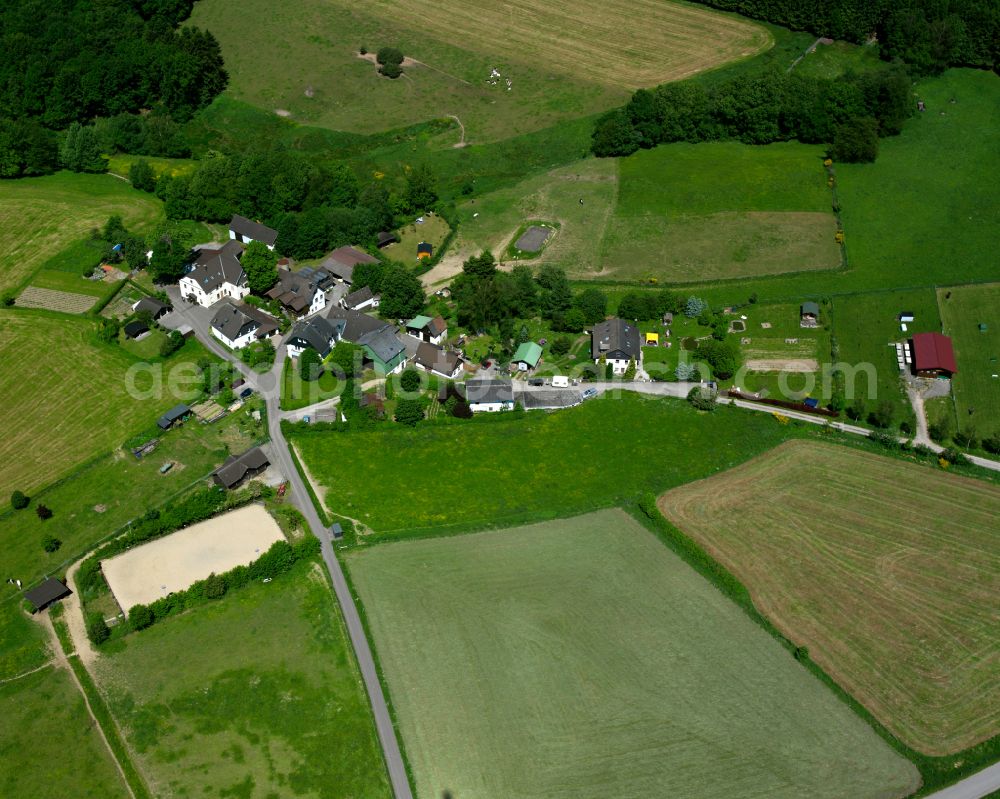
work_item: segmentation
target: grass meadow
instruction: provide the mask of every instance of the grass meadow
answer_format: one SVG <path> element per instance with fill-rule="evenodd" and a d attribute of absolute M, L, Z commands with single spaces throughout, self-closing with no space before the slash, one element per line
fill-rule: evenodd
<path fill-rule="evenodd" d="M 313 796 L 375 799 L 391 795 L 362 683 L 332 593 L 319 566 L 306 563 L 271 584 L 255 583 L 213 604 L 168 620 L 118 642 L 95 666 L 95 678 L 154 796 L 190 797 Z"/>
<path fill-rule="evenodd" d="M 92 321 L 32 312 L 0 312 L 0 357 L 5 365 L 0 374 L 0 394 L 7 399 L 0 410 L 0 425 L 5 431 L 0 447 L 0 495 L 6 496 L 14 489 L 31 492 L 55 480 L 94 455 L 117 448 L 135 429 L 150 425 L 177 400 L 167 380 L 161 393 L 148 399 L 132 399 L 127 384 L 128 369 L 138 361 L 118 347 L 94 343 Z M 193 363 L 208 353 L 192 340 L 162 365 L 164 376 L 180 364 Z M 135 378 L 135 388 L 154 394 L 152 379 L 140 375 Z"/>
<path fill-rule="evenodd" d="M 962 427 L 971 424 L 981 436 L 1000 432 L 1000 379 L 994 376 L 1000 373 L 1000 284 L 938 289 L 937 297 L 943 323 L 943 332 L 952 338 L 959 373 L 952 380 L 953 392 L 959 420 Z M 980 323 L 987 326 L 985 333 L 979 330 Z"/>
<path fill-rule="evenodd" d="M 504 139 L 623 104 L 631 89 L 682 77 L 765 51 L 774 41 L 768 29 L 750 21 L 697 6 L 644 0 L 641 11 L 621 0 L 601 4 L 592 0 L 574 5 L 571 14 L 564 5 L 531 1 L 519 9 L 483 2 L 463 3 L 451 0 L 431 6 L 411 0 L 390 0 L 362 8 L 342 0 L 286 4 L 278 8 L 262 0 L 248 0 L 237 13 L 222 0 L 209 0 L 195 7 L 190 23 L 210 30 L 219 38 L 231 79 L 230 96 L 309 125 L 360 133 L 372 133 L 453 115 L 463 120 L 466 141 L 480 143 Z M 417 63 L 404 64 L 404 76 L 394 81 L 381 77 L 373 63 L 356 55 L 362 46 L 373 52 L 384 46 L 396 46 Z M 486 81 L 495 67 L 503 77 L 495 86 Z M 451 143 L 460 142 L 457 129 Z"/>
<path fill-rule="evenodd" d="M 1000 490 L 995 485 L 845 447 L 798 440 L 721 475 L 674 489 L 661 497 L 660 506 L 667 518 L 703 547 L 747 587 L 757 607 L 796 645 L 808 647 L 810 657 L 904 743 L 928 755 L 948 755 L 995 736 L 1000 715 L 1000 630 L 994 600 L 1000 590 L 1000 536 L 995 520 L 1000 514 Z"/>
<path fill-rule="evenodd" d="M 415 429 L 365 433 L 297 433 L 292 437 L 301 460 L 318 485 L 317 493 L 331 510 L 357 519 L 385 537 L 431 528 L 477 528 L 514 523 L 609 506 L 647 491 L 660 491 L 738 464 L 793 434 L 769 416 L 724 408 L 710 415 L 698 413 L 684 403 L 652 399 L 625 392 L 619 397 L 604 397 L 555 414 L 534 413 L 522 418 L 481 418 L 464 424 L 424 425 Z M 430 468 L 407 468 L 412 463 L 435 464 Z"/>
<path fill-rule="evenodd" d="M 676 799 L 728 796 L 889 798 L 905 796 L 919 785 L 919 774 L 761 628 L 623 511 L 613 508 L 582 516 L 486 533 L 389 544 L 349 554 L 346 564 L 363 603 L 412 768 L 418 799 L 500 797 L 672 797 Z"/>
<path fill-rule="evenodd" d="M 61 172 L 52 176 L 0 181 L 0 252 L 5 253 L 4 264 L 0 271 L 0 291 L 20 287 L 48 259 L 85 235 L 93 228 L 103 225 L 109 216 L 119 214 L 129 228 L 144 233 L 163 218 L 162 203 L 152 195 L 133 190 L 128 183 L 108 175 L 90 175 Z"/>

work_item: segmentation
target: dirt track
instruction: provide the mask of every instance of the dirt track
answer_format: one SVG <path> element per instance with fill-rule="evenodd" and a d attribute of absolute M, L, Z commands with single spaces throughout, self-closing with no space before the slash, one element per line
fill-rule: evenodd
<path fill-rule="evenodd" d="M 212 573 L 220 573 L 255 560 L 275 542 L 283 538 L 280 527 L 261 505 L 250 505 L 187 528 L 103 562 L 103 572 L 119 604 L 126 612 L 136 604 L 145 604 L 187 587 Z"/>

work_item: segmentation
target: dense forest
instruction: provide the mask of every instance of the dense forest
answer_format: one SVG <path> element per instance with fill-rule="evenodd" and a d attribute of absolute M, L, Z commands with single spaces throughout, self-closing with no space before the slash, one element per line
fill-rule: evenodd
<path fill-rule="evenodd" d="M 172 141 L 176 123 L 187 120 L 225 88 L 227 79 L 219 46 L 212 34 L 191 27 L 177 28 L 190 13 L 194 0 L 0 0 L 0 50 L 5 54 L 0 64 L 0 177 L 44 174 L 60 167 L 57 139 L 52 132 L 99 118 L 119 118 L 118 129 L 96 132 L 123 138 L 130 132 L 140 151 L 173 154 L 179 147 Z M 141 113 L 156 121 L 121 123 L 122 116 Z M 87 171 L 94 167 L 95 159 L 74 157 L 61 165 L 85 164 Z"/>
<path fill-rule="evenodd" d="M 794 139 L 808 143 L 832 143 L 832 153 L 838 161 L 872 161 L 877 153 L 877 136 L 899 134 L 904 120 L 914 113 L 907 71 L 896 65 L 879 70 L 832 79 L 809 78 L 782 72 L 770 72 L 754 76 L 741 76 L 709 86 L 691 81 L 661 85 L 653 90 L 638 90 L 627 105 L 606 115 L 595 127 L 592 151 L 599 156 L 627 155 L 642 147 L 677 141 L 696 142 L 734 138 L 751 145 Z"/>
<path fill-rule="evenodd" d="M 695 0 L 703 4 L 799 30 L 806 30 L 822 36 L 861 43 L 875 37 L 885 60 L 901 60 L 922 72 L 936 72 L 953 65 L 995 69 L 1000 62 L 1000 0 Z"/>

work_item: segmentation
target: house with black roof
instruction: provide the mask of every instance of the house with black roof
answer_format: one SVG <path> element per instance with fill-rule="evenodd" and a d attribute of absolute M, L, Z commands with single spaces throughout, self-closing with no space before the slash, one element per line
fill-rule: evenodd
<path fill-rule="evenodd" d="M 157 424 L 161 429 L 166 430 L 173 426 L 176 422 L 181 421 L 187 417 L 191 412 L 191 408 L 187 405 L 182 403 L 175 406 L 169 410 L 158 419 Z"/>
<path fill-rule="evenodd" d="M 240 300 L 246 297 L 249 293 L 247 278 L 240 261 L 245 245 L 239 241 L 231 241 L 216 249 L 204 249 L 200 250 L 188 273 L 178 281 L 180 292 L 183 297 L 204 307 L 209 307 L 221 299 L 228 298 Z"/>
<path fill-rule="evenodd" d="M 149 326 L 144 322 L 137 320 L 133 320 L 125 325 L 123 329 L 125 336 L 129 339 L 137 339 L 149 332 Z"/>
<path fill-rule="evenodd" d="M 226 489 L 234 489 L 246 481 L 262 473 L 269 465 L 269 460 L 260 447 L 255 447 L 239 455 L 230 456 L 221 466 L 212 473 L 213 479 L 217 485 Z"/>
<path fill-rule="evenodd" d="M 417 345 L 413 361 L 414 366 L 446 379 L 455 379 L 462 374 L 464 367 L 463 361 L 457 353 L 446 350 L 438 346 L 422 340 Z"/>
<path fill-rule="evenodd" d="M 171 311 L 171 306 L 153 297 L 144 297 L 135 303 L 132 307 L 133 312 L 138 313 L 149 313 L 154 321 L 159 319 Z"/>
<path fill-rule="evenodd" d="M 472 412 L 496 412 L 512 410 L 514 406 L 514 396 L 512 382 L 508 380 L 488 379 L 469 380 L 465 385 L 466 399 Z"/>
<path fill-rule="evenodd" d="M 630 361 L 636 361 L 637 368 L 641 368 L 642 356 L 640 334 L 636 326 L 618 318 L 612 318 L 596 324 L 592 332 L 592 357 L 596 363 L 611 363 L 614 374 L 623 374 L 627 369 Z"/>
<path fill-rule="evenodd" d="M 231 349 L 238 350 L 256 341 L 273 336 L 279 329 L 278 320 L 259 309 L 244 303 L 238 303 L 227 299 L 219 304 L 210 325 L 211 334 Z"/>
<path fill-rule="evenodd" d="M 260 223 L 239 215 L 234 215 L 229 226 L 230 239 L 235 240 L 247 245 L 254 241 L 258 241 L 266 245 L 269 250 L 273 250 L 277 236 L 277 231 Z"/>
<path fill-rule="evenodd" d="M 318 316 L 313 316 L 298 322 L 293 326 L 290 336 L 286 342 L 287 354 L 293 358 L 299 357 L 306 348 L 316 349 L 322 359 L 327 357 L 339 338 L 336 326 L 325 318 Z"/>
<path fill-rule="evenodd" d="M 54 578 L 50 577 L 37 586 L 24 592 L 24 597 L 33 607 L 35 612 L 39 612 L 72 593 L 64 583 Z"/>
<path fill-rule="evenodd" d="M 350 293 L 341 298 L 341 307 L 351 310 L 360 311 L 366 308 L 377 308 L 380 304 L 381 296 L 374 293 L 369 286 L 365 286 Z"/>
<path fill-rule="evenodd" d="M 386 375 L 401 371 L 405 366 L 407 359 L 406 347 L 397 334 L 395 328 L 383 320 L 347 308 L 335 308 L 327 317 L 337 330 L 337 337 L 363 347 L 366 358 L 377 372 Z"/>

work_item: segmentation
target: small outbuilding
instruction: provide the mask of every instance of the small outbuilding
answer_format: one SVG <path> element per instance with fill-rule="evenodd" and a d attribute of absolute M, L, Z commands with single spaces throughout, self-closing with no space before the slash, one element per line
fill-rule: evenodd
<path fill-rule="evenodd" d="M 169 410 L 159 418 L 157 424 L 161 429 L 166 430 L 170 428 L 175 423 L 184 419 L 191 413 L 191 408 L 185 404 L 178 404 Z"/>
<path fill-rule="evenodd" d="M 431 244 L 425 241 L 423 241 L 417 244 L 417 258 L 422 260 L 431 258 L 433 253 L 433 248 Z"/>
<path fill-rule="evenodd" d="M 400 241 L 399 237 L 394 233 L 390 231 L 382 231 L 377 234 L 377 247 L 381 249 L 389 245 Z"/>
<path fill-rule="evenodd" d="M 157 320 L 168 313 L 171 309 L 171 306 L 153 297 L 144 297 L 138 301 L 132 306 L 132 310 L 137 313 L 146 312 L 150 314 L 153 320 Z"/>
<path fill-rule="evenodd" d="M 659 334 L 654 332 L 645 332 L 644 345 L 649 346 L 655 347 L 659 345 Z"/>
<path fill-rule="evenodd" d="M 519 371 L 529 371 L 535 369 L 540 361 L 542 356 L 542 348 L 536 342 L 524 342 L 519 346 L 512 359 L 512 365 Z"/>
<path fill-rule="evenodd" d="M 54 578 L 50 577 L 37 586 L 25 592 L 24 596 L 34 608 L 34 612 L 40 612 L 52 604 L 68 596 L 72 593 L 65 584 Z"/>
<path fill-rule="evenodd" d="M 812 327 L 817 325 L 820 311 L 819 306 L 816 302 L 808 301 L 801 304 L 800 309 L 800 326 L 805 327 Z"/>
<path fill-rule="evenodd" d="M 897 318 L 900 323 L 911 323 L 915 320 L 915 316 L 913 312 L 909 311 L 903 311 L 899 313 Z"/>
<path fill-rule="evenodd" d="M 136 339 L 149 332 L 149 328 L 147 324 L 138 320 L 134 320 L 126 324 L 123 329 L 126 337 L 133 340 Z"/>
<path fill-rule="evenodd" d="M 256 447 L 238 455 L 231 456 L 211 475 L 218 486 L 228 489 L 236 488 L 246 480 L 263 472 L 269 466 L 269 460 L 260 447 Z"/>

